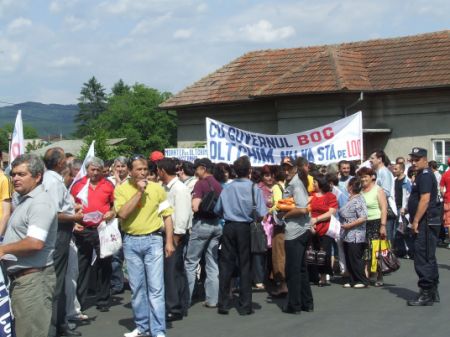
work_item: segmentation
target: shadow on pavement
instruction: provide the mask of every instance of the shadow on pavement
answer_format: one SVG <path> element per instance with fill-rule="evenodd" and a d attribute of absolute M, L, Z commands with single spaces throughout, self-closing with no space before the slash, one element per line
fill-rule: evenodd
<path fill-rule="evenodd" d="M 386 285 L 381 289 L 386 290 L 400 298 L 407 300 L 413 299 L 417 297 L 417 292 L 409 289 L 396 286 L 392 285 L 393 286 L 386 286 Z"/>

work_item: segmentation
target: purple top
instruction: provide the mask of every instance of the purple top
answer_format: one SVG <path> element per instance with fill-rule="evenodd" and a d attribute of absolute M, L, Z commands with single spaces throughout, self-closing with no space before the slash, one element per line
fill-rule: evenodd
<path fill-rule="evenodd" d="M 193 199 L 198 198 L 203 199 L 203 198 L 207 193 L 211 191 L 211 187 L 213 188 L 216 193 L 217 196 L 219 196 L 222 190 L 222 187 L 220 183 L 211 175 L 203 179 L 199 179 L 195 185 L 192 194 Z"/>

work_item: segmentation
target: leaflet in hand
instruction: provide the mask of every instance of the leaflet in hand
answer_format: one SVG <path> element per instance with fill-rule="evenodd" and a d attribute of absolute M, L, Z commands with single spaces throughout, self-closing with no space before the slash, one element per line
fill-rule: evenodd
<path fill-rule="evenodd" d="M 102 221 L 103 217 L 103 213 L 102 213 L 98 211 L 94 211 L 96 212 L 92 212 L 84 214 L 83 218 L 83 222 L 99 223 Z"/>

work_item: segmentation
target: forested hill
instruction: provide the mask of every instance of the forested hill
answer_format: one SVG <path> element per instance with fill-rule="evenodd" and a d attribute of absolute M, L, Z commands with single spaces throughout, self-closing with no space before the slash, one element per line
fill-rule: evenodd
<path fill-rule="evenodd" d="M 0 108 L 0 128 L 6 124 L 14 124 L 18 110 L 22 110 L 22 117 L 24 125 L 29 125 L 36 129 L 41 138 L 45 138 L 50 135 L 59 135 L 61 132 L 64 137 L 70 137 L 75 130 L 74 118 L 78 111 L 78 106 L 76 105 L 44 104 L 36 102 L 27 102 L 19 104 L 1 107 Z"/>

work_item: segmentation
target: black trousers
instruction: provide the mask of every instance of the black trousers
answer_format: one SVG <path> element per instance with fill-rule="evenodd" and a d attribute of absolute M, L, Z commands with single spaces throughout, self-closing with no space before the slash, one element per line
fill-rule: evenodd
<path fill-rule="evenodd" d="M 287 308 L 295 311 L 299 311 L 303 308 L 309 307 L 313 305 L 313 298 L 309 280 L 308 270 L 305 261 L 305 253 L 311 233 L 308 231 L 295 239 L 285 241 L 286 263 L 286 281 L 288 289 Z"/>
<path fill-rule="evenodd" d="M 414 247 L 415 247 L 414 262 L 415 270 L 419 278 L 418 285 L 421 289 L 429 290 L 438 285 L 439 281 L 439 275 L 436 256 L 436 248 L 438 240 L 439 230 L 440 230 L 439 226 L 428 226 L 424 220 L 419 223 L 419 231 L 415 238 Z"/>
<path fill-rule="evenodd" d="M 70 242 L 72 235 L 73 223 L 58 223 L 58 227 L 54 253 L 53 255 L 56 278 L 56 283 L 52 306 L 52 314 L 51 323 L 49 331 L 49 337 L 53 337 L 57 336 L 59 331 L 65 328 L 66 305 L 65 284 L 65 277 L 67 272 L 69 253 Z"/>
<path fill-rule="evenodd" d="M 370 282 L 365 273 L 365 262 L 363 258 L 366 246 L 366 243 L 350 243 L 344 241 L 343 246 L 345 257 L 347 269 L 349 273 L 350 279 L 350 283 L 353 285 L 357 283 L 361 283 L 368 286 Z"/>
<path fill-rule="evenodd" d="M 89 284 L 90 274 L 92 267 L 91 265 L 92 261 L 93 251 L 94 249 L 97 255 L 96 264 L 98 269 L 96 305 L 101 306 L 109 306 L 111 297 L 110 288 L 110 284 L 112 272 L 112 257 L 108 257 L 100 259 L 100 248 L 98 232 L 96 228 L 86 228 L 80 232 L 75 232 L 75 240 L 78 250 L 78 256 L 79 272 L 77 288 L 77 296 L 81 306 L 82 311 L 87 309 L 88 305 L 87 299 Z"/>
<path fill-rule="evenodd" d="M 238 310 L 241 312 L 248 312 L 252 310 L 251 268 L 250 239 L 250 227 L 249 223 L 235 222 L 226 222 L 223 229 L 222 238 L 222 247 L 220 252 L 219 265 L 219 300 L 218 307 L 224 309 L 229 309 L 231 279 L 232 279 L 234 270 L 238 265 L 239 275 L 239 305 Z"/>
<path fill-rule="evenodd" d="M 164 274 L 165 292 L 166 312 L 169 313 L 181 314 L 183 315 L 187 313 L 189 301 L 189 288 L 186 274 L 184 266 L 184 252 L 187 242 L 187 236 L 183 235 L 180 239 L 179 243 L 176 247 L 173 255 L 164 259 Z"/>
<path fill-rule="evenodd" d="M 332 275 L 333 273 L 331 262 L 332 248 L 334 240 L 330 237 L 325 235 L 321 236 L 314 234 L 310 239 L 314 249 L 319 250 L 320 249 L 326 251 L 326 258 L 325 265 L 321 266 L 311 265 L 308 266 L 308 270 L 311 281 L 315 282 L 319 281 L 319 274 L 327 274 Z"/>

